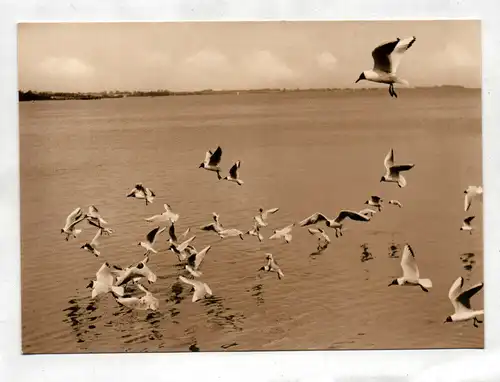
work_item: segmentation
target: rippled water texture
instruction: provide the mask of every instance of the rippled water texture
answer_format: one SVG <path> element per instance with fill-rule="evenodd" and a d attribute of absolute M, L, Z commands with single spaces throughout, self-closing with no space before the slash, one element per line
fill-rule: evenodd
<path fill-rule="evenodd" d="M 163 351 L 432 348 L 483 347 L 483 325 L 474 329 L 472 322 L 442 324 L 453 309 L 447 297 L 452 281 L 463 275 L 467 285 L 483 281 L 482 204 L 474 202 L 469 212 L 463 210 L 463 192 L 468 185 L 481 185 L 481 102 L 479 90 L 406 90 L 401 90 L 399 99 L 392 99 L 386 91 L 325 93 L 321 92 L 132 98 L 111 100 L 20 103 L 22 222 L 22 333 L 24 353 Z M 158 312 L 131 311 L 118 305 L 109 293 L 92 302 L 87 285 L 104 261 L 123 266 L 142 260 L 143 251 L 137 244 L 153 226 L 143 219 L 163 211 L 163 203 L 169 203 L 180 216 L 177 233 L 191 227 L 197 249 L 212 245 L 201 267 L 202 278 L 212 289 L 214 297 L 192 304 L 190 287 L 177 281 L 185 271 L 175 255 L 167 250 L 166 233 L 159 238 L 157 255 L 152 255 L 148 265 L 158 276 L 157 282 L 148 286 L 161 303 Z M 339 239 L 329 230 L 332 243 L 323 253 L 315 254 L 317 243 L 305 228 L 294 227 L 291 244 L 267 240 L 273 230 L 301 220 L 317 211 L 333 217 L 342 209 L 361 210 L 370 194 L 401 201 L 403 208 L 388 205 L 368 223 L 346 221 L 344 235 Z M 103 238 L 100 259 L 79 247 L 95 235 L 94 228 L 85 224 L 79 238 L 66 242 L 60 232 L 69 213 L 78 206 L 85 209 L 93 203 L 116 232 Z M 260 244 L 256 237 L 220 239 L 212 232 L 200 232 L 197 227 L 211 221 L 211 212 L 218 212 L 224 226 L 248 231 L 259 208 L 281 208 L 262 231 L 266 239 Z M 401 276 L 400 255 L 406 241 L 414 248 L 422 278 L 432 278 L 433 287 L 428 294 L 417 287 L 387 287 L 393 278 Z M 198 168 L 208 150 L 219 146 L 223 148 L 222 167 L 228 170 L 234 161 L 241 160 L 242 186 L 218 180 L 215 174 Z M 392 146 L 396 162 L 416 164 L 407 175 L 408 187 L 378 182 L 384 172 L 383 159 Z M 158 196 L 151 205 L 124 196 L 138 181 L 151 188 Z M 257 272 L 265 263 L 265 252 L 272 253 L 286 276 L 280 281 L 274 273 Z M 475 214 L 473 235 L 460 231 L 463 218 Z M 471 300 L 473 308 L 483 308 L 483 290 Z"/>

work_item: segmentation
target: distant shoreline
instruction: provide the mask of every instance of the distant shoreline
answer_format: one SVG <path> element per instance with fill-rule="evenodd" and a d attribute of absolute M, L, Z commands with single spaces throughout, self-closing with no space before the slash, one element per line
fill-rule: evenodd
<path fill-rule="evenodd" d="M 166 90 L 146 91 L 113 91 L 109 92 L 105 91 L 99 92 L 70 92 L 26 91 L 18 90 L 18 102 L 53 100 L 94 100 L 116 98 L 141 97 L 157 97 L 174 96 L 232 94 L 237 95 L 244 94 L 267 93 L 313 92 L 353 92 L 366 91 L 370 92 L 387 91 L 386 87 L 382 88 L 361 88 L 357 89 L 351 88 L 322 88 L 300 89 L 285 89 L 271 88 L 259 89 L 237 90 L 214 90 L 210 89 L 198 91 L 170 91 Z M 467 88 L 462 86 L 448 85 L 428 87 L 412 87 L 405 90 L 420 90 L 424 89 L 435 90 L 462 90 L 466 91 L 473 90 L 479 90 L 482 88 Z"/>

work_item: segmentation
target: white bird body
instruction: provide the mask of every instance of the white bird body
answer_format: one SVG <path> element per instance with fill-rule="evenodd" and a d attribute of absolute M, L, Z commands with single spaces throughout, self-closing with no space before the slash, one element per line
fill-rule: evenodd
<path fill-rule="evenodd" d="M 240 237 L 241 240 L 243 240 L 243 236 L 244 234 L 243 232 L 239 230 L 234 228 L 229 228 L 231 229 L 223 229 L 218 232 L 219 237 L 222 239 L 228 238 L 231 237 Z"/>
<path fill-rule="evenodd" d="M 210 150 L 206 152 L 205 160 L 200 164 L 199 168 L 202 168 L 209 171 L 213 171 L 217 173 L 218 180 L 222 179 L 220 175 L 221 170 L 219 166 L 221 159 L 222 154 L 222 150 L 220 146 L 212 153 Z"/>
<path fill-rule="evenodd" d="M 372 52 L 372 57 L 374 62 L 373 69 L 363 71 L 356 82 L 363 80 L 379 83 L 389 84 L 389 94 L 394 97 L 398 97 L 394 89 L 394 84 L 401 84 L 405 86 L 409 86 L 409 82 L 401 78 L 396 73 L 398 68 L 403 54 L 412 46 L 416 39 L 415 37 L 408 37 L 410 38 L 400 39 L 382 44 L 375 48 Z"/>
<path fill-rule="evenodd" d="M 192 298 L 192 302 L 196 302 L 206 297 L 207 296 L 211 296 L 213 295 L 212 291 L 206 283 L 196 280 L 194 280 L 188 279 L 182 276 L 179 276 L 179 280 L 194 287 L 194 293 Z"/>
<path fill-rule="evenodd" d="M 484 314 L 484 310 L 474 310 L 471 308 L 470 299 L 483 288 L 484 284 L 482 283 L 477 284 L 464 291 L 462 290 L 464 282 L 463 277 L 458 277 L 450 288 L 448 296 L 454 308 L 455 313 L 447 317 L 446 322 L 454 322 L 474 320 L 474 326 L 477 327 L 476 322 L 482 322 L 477 319 L 477 317 Z"/>
<path fill-rule="evenodd" d="M 87 218 L 83 214 L 82 208 L 78 207 L 70 213 L 66 219 L 65 227 L 61 229 L 61 233 L 67 234 L 65 240 L 68 241 L 70 237 L 76 238 L 82 231 L 81 229 L 76 229 L 75 226 Z"/>
<path fill-rule="evenodd" d="M 94 299 L 98 296 L 109 292 L 113 292 L 119 296 L 123 296 L 124 292 L 124 288 L 120 286 L 113 285 L 114 277 L 111 272 L 109 264 L 105 262 L 96 273 L 96 280 L 91 281 L 87 286 L 87 288 L 93 288 L 92 293 L 92 299 Z"/>
<path fill-rule="evenodd" d="M 428 292 L 428 288 L 432 288 L 432 283 L 430 279 L 421 279 L 413 250 L 410 245 L 406 244 L 403 251 L 401 262 L 401 267 L 403 271 L 403 276 L 396 279 L 389 285 L 401 285 L 420 286 L 423 291 Z"/>
<path fill-rule="evenodd" d="M 230 169 L 229 171 L 229 175 L 223 178 L 225 180 L 230 181 L 236 183 L 241 186 L 244 182 L 239 178 L 239 170 L 241 163 L 238 159 L 235 163 Z"/>
<path fill-rule="evenodd" d="M 480 197 L 478 198 L 481 200 L 483 193 L 483 188 L 480 186 L 469 186 L 464 192 L 465 196 L 464 205 L 464 210 L 467 212 L 471 205 L 473 199 Z"/>
<path fill-rule="evenodd" d="M 284 275 L 278 264 L 274 259 L 273 255 L 270 253 L 266 253 L 267 264 L 259 269 L 259 271 L 273 272 L 277 272 L 278 279 L 283 279 Z"/>
<path fill-rule="evenodd" d="M 400 207 L 398 208 L 402 208 L 402 204 L 397 200 L 389 200 L 389 202 L 387 203 Z"/>
<path fill-rule="evenodd" d="M 470 234 L 472 234 L 472 230 L 474 229 L 471 224 L 471 221 L 476 217 L 474 216 L 470 216 L 466 218 L 463 221 L 462 227 L 459 229 L 465 231 L 469 231 Z"/>
<path fill-rule="evenodd" d="M 394 163 L 394 152 L 392 147 L 384 159 L 384 165 L 386 169 L 385 175 L 381 178 L 380 182 L 390 182 L 397 183 L 400 188 L 406 187 L 407 182 L 401 172 L 408 171 L 414 167 L 414 164 L 410 164 L 396 165 Z"/>
<path fill-rule="evenodd" d="M 129 197 L 133 197 L 137 199 L 144 199 L 146 204 L 147 205 L 153 202 L 156 195 L 155 194 L 152 190 L 143 186 L 142 183 L 137 183 L 135 187 L 125 196 Z"/>
<path fill-rule="evenodd" d="M 335 219 L 330 219 L 321 213 L 316 213 L 305 219 L 298 224 L 301 226 L 305 226 L 318 223 L 319 222 L 324 221 L 327 227 L 335 229 L 336 238 L 340 234 L 341 237 L 342 235 L 343 222 L 346 218 L 350 218 L 352 220 L 365 222 L 370 221 L 370 217 L 367 215 L 352 211 L 348 210 L 342 210 L 339 214 Z"/>
<path fill-rule="evenodd" d="M 144 219 L 148 222 L 152 222 L 157 224 L 160 223 L 175 223 L 179 218 L 179 214 L 173 212 L 171 209 L 170 205 L 166 204 L 164 204 L 165 211 L 161 214 L 152 216 L 148 218 Z"/>
<path fill-rule="evenodd" d="M 292 239 L 292 229 L 295 225 L 295 223 L 293 223 L 283 228 L 278 230 L 274 230 L 274 232 L 269 238 L 270 240 L 283 239 L 284 239 L 285 243 L 289 243 Z"/>
<path fill-rule="evenodd" d="M 151 252 L 155 253 L 159 253 L 153 247 L 159 234 L 166 230 L 166 226 L 160 229 L 160 227 L 156 227 L 148 233 L 146 237 L 146 241 L 142 241 L 137 244 L 139 245 L 146 249 L 145 255 L 146 255 Z"/>

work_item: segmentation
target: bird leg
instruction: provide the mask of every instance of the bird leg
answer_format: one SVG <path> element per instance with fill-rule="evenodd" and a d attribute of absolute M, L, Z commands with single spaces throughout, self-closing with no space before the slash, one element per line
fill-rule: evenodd
<path fill-rule="evenodd" d="M 478 328 L 478 326 L 476 322 L 477 322 L 477 320 L 474 316 L 473 322 L 473 326 L 477 328 Z"/>

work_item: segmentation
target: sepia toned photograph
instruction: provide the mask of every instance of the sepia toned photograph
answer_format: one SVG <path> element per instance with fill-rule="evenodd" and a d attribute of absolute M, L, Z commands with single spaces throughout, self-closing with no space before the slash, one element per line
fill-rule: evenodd
<path fill-rule="evenodd" d="M 484 348 L 484 330 L 481 22 L 476 20 L 407 21 L 18 23 L 18 74 L 21 210 L 21 264 L 22 350 L 24 354 L 155 352 L 190 352 Z"/>

